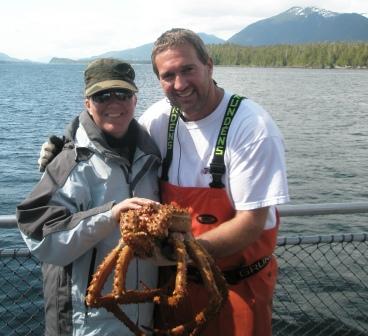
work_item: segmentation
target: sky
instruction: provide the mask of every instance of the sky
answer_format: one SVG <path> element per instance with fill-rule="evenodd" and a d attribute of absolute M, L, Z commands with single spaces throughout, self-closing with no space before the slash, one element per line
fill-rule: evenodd
<path fill-rule="evenodd" d="M 229 0 L 225 1 L 201 0 L 79 0 L 0 0 L 0 53 L 4 53 L 11 57 L 43 62 L 47 62 L 53 57 L 62 57 L 76 59 L 100 55 L 108 51 L 123 50 L 140 46 L 144 44 L 153 42 L 162 33 L 170 28 L 179 27 L 214 35 L 225 40 L 252 23 L 278 14 L 285 11 L 294 6 L 303 7 L 316 7 L 340 13 L 359 13 L 368 17 L 368 0 L 301 0 L 297 1 L 279 0 Z"/>

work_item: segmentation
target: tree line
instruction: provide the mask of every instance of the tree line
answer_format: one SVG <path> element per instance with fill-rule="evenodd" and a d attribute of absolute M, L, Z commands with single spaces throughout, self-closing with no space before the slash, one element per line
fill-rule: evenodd
<path fill-rule="evenodd" d="M 232 65 L 247 66 L 270 67 L 295 67 L 328 68 L 347 67 L 356 68 L 368 68 L 368 43 L 360 42 L 332 42 L 330 43 L 319 43 L 295 45 L 277 45 L 253 47 L 247 46 L 241 46 L 233 44 L 207 45 L 208 50 L 214 61 L 214 65 Z"/>

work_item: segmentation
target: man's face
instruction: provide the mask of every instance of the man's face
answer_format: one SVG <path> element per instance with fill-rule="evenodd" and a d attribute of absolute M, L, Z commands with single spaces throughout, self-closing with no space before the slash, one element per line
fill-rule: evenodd
<path fill-rule="evenodd" d="M 170 101 L 172 105 L 180 108 L 189 120 L 197 120 L 201 119 L 210 113 L 209 108 L 211 107 L 210 96 L 210 88 L 213 83 L 212 79 L 213 65 L 210 59 L 207 64 L 203 64 L 199 59 L 193 46 L 189 44 L 185 44 L 179 46 L 167 49 L 156 55 L 155 61 L 158 71 L 158 76 L 162 88 L 165 94 Z"/>
<path fill-rule="evenodd" d="M 99 93 L 90 97 L 85 99 L 85 106 L 98 127 L 105 132 L 116 138 L 121 138 L 126 132 L 130 123 L 133 118 L 137 100 L 135 95 L 132 93 L 124 95 L 110 91 Z M 105 96 L 101 95 L 105 94 Z"/>

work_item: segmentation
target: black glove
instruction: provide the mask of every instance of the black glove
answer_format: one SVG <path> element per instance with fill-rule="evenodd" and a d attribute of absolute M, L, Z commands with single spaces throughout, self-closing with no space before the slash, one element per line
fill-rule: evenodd
<path fill-rule="evenodd" d="M 39 170 L 41 172 L 43 172 L 48 164 L 54 159 L 54 157 L 58 155 L 62 150 L 66 141 L 65 137 L 60 138 L 55 135 L 53 135 L 48 138 L 48 141 L 43 143 L 41 149 L 39 159 L 38 158 Z"/>

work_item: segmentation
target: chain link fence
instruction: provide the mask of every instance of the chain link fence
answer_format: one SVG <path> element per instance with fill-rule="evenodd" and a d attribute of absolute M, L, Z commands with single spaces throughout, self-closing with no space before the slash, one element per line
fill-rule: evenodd
<path fill-rule="evenodd" d="M 279 275 L 274 300 L 273 335 L 322 336 L 359 336 L 368 335 L 368 234 L 360 234 L 279 238 L 276 253 L 279 263 Z M 1 269 L 0 280 L 0 335 L 43 335 L 44 325 L 41 272 L 39 263 L 26 249 L 11 250 L 0 250 L 0 265 Z"/>
<path fill-rule="evenodd" d="M 1 271 L 0 280 L 0 335 L 14 336 L 23 335 L 37 336 L 43 335 L 44 325 L 43 300 L 42 283 L 41 269 L 39 261 L 34 257 L 30 253 L 27 249 L 8 249 L 4 250 L 0 250 L 0 267 Z"/>
<path fill-rule="evenodd" d="M 273 325 L 274 335 L 292 335 L 315 336 L 319 335 L 338 336 L 359 336 L 368 335 L 368 234 L 359 234 L 288 238 L 280 239 L 276 251 L 279 263 L 279 274 L 274 301 Z"/>

